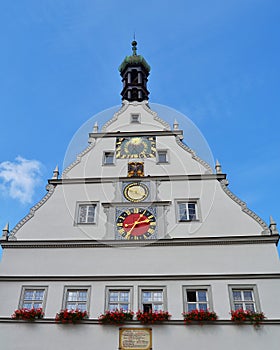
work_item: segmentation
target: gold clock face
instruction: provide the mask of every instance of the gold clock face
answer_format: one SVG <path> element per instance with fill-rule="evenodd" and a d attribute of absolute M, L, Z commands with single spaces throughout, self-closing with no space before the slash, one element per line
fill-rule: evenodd
<path fill-rule="evenodd" d="M 131 158 L 152 158 L 156 157 L 156 142 L 155 137 L 145 136 L 140 137 L 128 137 L 130 138 L 121 137 L 117 138 L 116 143 L 116 158 L 122 158 L 120 159 Z"/>
<path fill-rule="evenodd" d="M 131 183 L 127 185 L 126 185 L 123 191 L 124 197 L 128 200 L 132 202 L 138 202 L 143 201 L 147 198 L 149 194 L 149 190 L 147 186 L 145 184 L 141 183 Z"/>

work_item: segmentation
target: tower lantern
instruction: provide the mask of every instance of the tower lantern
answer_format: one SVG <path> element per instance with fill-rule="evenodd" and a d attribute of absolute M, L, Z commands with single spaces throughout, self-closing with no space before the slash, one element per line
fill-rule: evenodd
<path fill-rule="evenodd" d="M 144 100 L 148 100 L 149 92 L 147 89 L 147 83 L 150 70 L 150 67 L 146 61 L 143 56 L 137 54 L 137 43 L 134 39 L 132 42 L 132 56 L 126 56 L 119 68 L 120 73 L 122 77 L 123 87 L 122 92 L 121 90 L 122 99 L 130 102 L 135 101 L 140 102 Z"/>

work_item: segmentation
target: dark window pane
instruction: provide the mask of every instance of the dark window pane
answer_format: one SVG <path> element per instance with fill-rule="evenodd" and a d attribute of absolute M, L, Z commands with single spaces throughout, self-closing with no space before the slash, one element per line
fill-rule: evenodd
<path fill-rule="evenodd" d="M 146 312 L 151 312 L 152 310 L 152 304 L 143 304 L 143 311 Z"/>
<path fill-rule="evenodd" d="M 196 302 L 196 291 L 187 291 L 187 301 L 190 302 Z"/>

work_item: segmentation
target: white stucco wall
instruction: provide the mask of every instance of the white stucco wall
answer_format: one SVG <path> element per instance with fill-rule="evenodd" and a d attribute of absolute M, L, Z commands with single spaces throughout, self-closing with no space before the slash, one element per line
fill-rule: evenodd
<path fill-rule="evenodd" d="M 207 349 L 211 350 L 218 349 L 237 350 L 235 349 L 245 350 L 253 348 L 256 350 L 262 350 L 266 348 L 273 350 L 277 350 L 279 342 L 279 328 L 274 325 L 267 325 L 256 331 L 251 325 L 242 326 L 230 325 L 206 325 L 202 326 L 164 325 L 152 326 L 153 345 L 153 349 L 158 350 L 166 350 L 174 348 L 179 349 Z M 6 350 L 24 350 L 28 349 L 33 350 L 40 348 L 42 350 L 78 349 L 82 347 L 86 349 L 95 349 L 100 348 L 107 350 L 118 349 L 119 343 L 119 327 L 105 326 L 91 324 L 69 325 L 43 324 L 17 324 L 16 337 L 14 334 L 14 324 L 4 323 L 1 327 L 0 333 L 1 341 Z M 23 341 L 27 333 L 29 334 L 28 340 Z"/>

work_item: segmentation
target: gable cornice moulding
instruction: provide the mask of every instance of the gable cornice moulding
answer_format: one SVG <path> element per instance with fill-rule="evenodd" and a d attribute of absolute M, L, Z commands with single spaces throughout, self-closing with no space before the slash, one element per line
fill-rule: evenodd
<path fill-rule="evenodd" d="M 148 175 L 148 176 L 141 177 L 141 181 L 195 181 L 212 180 L 216 180 L 220 181 L 226 178 L 226 174 L 195 174 L 191 175 L 171 175 L 161 176 L 163 175 L 156 176 L 152 176 Z M 109 183 L 119 181 L 132 181 L 139 182 L 139 178 L 117 177 L 96 177 L 92 178 L 73 178 L 53 179 L 49 179 L 48 182 L 53 185 L 72 184 L 100 183 Z"/>
<path fill-rule="evenodd" d="M 182 238 L 161 239 L 157 240 L 151 240 L 140 242 L 141 241 L 133 242 L 135 241 L 115 240 L 56 240 L 49 241 L 33 240 L 9 241 L 1 241 L 2 249 L 17 249 L 52 248 L 97 248 L 132 247 L 148 247 L 146 248 L 157 246 L 187 246 L 210 245 L 229 245 L 252 244 L 277 244 L 280 235 L 276 234 L 275 235 L 245 236 L 212 237 Z"/>
<path fill-rule="evenodd" d="M 205 169 L 206 167 L 206 174 L 213 174 L 213 171 L 210 165 L 206 162 L 196 155 L 195 151 L 186 145 L 182 142 L 179 136 L 176 136 L 176 141 L 178 145 L 186 151 L 191 154 L 192 158 L 202 165 Z"/>
<path fill-rule="evenodd" d="M 231 192 L 227 186 L 228 186 L 228 182 L 227 180 L 223 180 L 219 182 L 224 192 L 235 202 L 240 206 L 242 211 L 248 215 L 258 223 L 263 229 L 262 235 L 271 235 L 271 232 L 267 224 L 254 212 L 247 207 L 246 203 L 239 198 L 232 192 Z"/>
<path fill-rule="evenodd" d="M 69 282 L 80 281 L 86 282 L 91 281 L 157 281 L 173 281 L 171 280 L 180 281 L 184 281 L 227 280 L 245 280 L 268 279 L 280 279 L 280 273 L 275 272 L 273 273 L 243 273 L 201 274 L 169 274 L 133 275 L 35 275 L 14 275 L 0 276 L 0 281 L 5 281 L 12 282 L 10 281 L 24 282 L 35 281 L 39 282 L 48 281 L 65 281 Z"/>
<path fill-rule="evenodd" d="M 52 184 L 48 184 L 46 187 L 47 193 L 39 202 L 32 207 L 27 215 L 21 220 L 20 220 L 10 233 L 9 238 L 10 241 L 16 240 L 15 234 L 22 226 L 34 216 L 36 211 L 51 197 L 54 192 L 55 188 L 56 187 Z"/>

